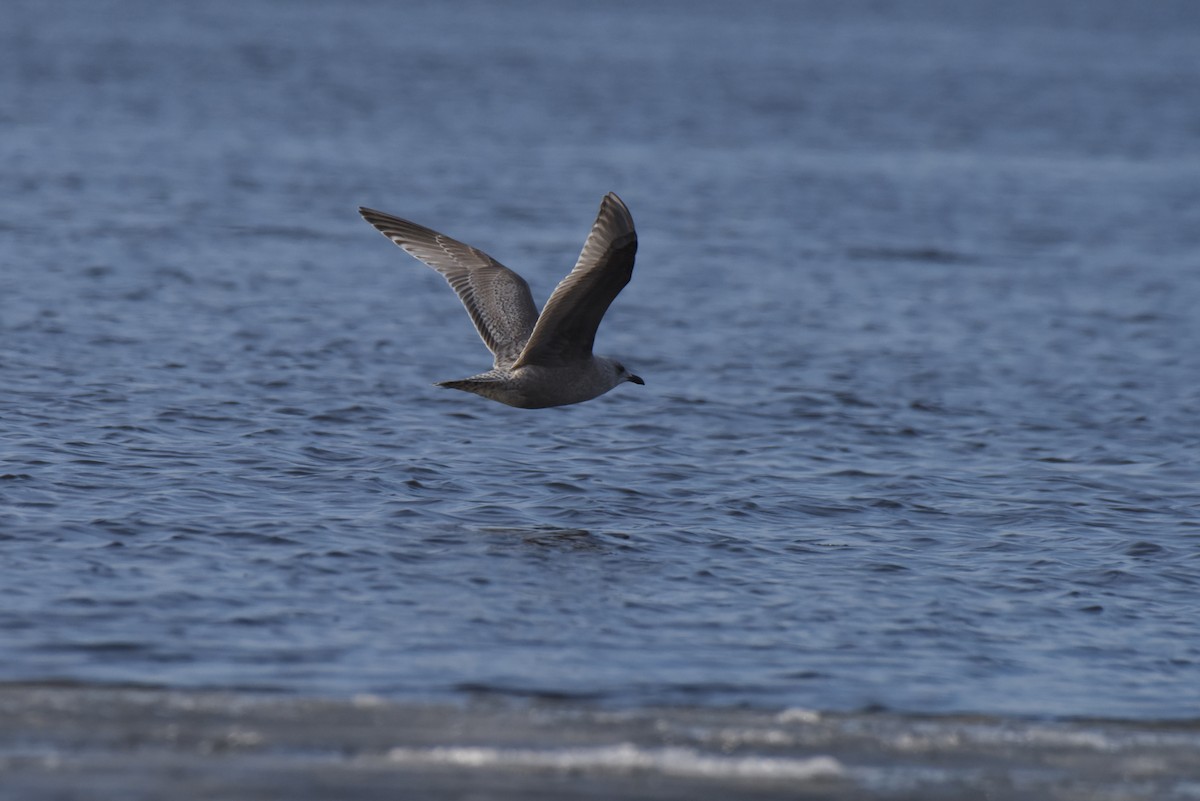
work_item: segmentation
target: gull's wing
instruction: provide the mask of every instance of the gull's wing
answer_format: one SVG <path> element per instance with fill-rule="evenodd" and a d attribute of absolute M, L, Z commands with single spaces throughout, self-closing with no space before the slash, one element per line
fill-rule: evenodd
<path fill-rule="evenodd" d="M 538 315 L 528 284 L 517 274 L 483 252 L 418 224 L 367 208 L 359 208 L 362 217 L 401 248 L 442 275 L 459 296 L 487 347 L 493 352 L 495 368 L 508 368 L 520 353 L 534 328 Z"/>
<path fill-rule="evenodd" d="M 631 278 L 637 247 L 637 238 L 632 218 L 625 204 L 612 192 L 603 198 L 598 215 L 574 268 L 558 285 L 547 302 L 514 367 L 532 364 L 552 366 L 591 356 L 596 331 L 608 307 Z"/>

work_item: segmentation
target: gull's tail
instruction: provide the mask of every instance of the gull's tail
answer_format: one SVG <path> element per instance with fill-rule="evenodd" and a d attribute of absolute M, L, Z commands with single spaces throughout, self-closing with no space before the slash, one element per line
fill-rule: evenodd
<path fill-rule="evenodd" d="M 477 376 L 461 379 L 436 382 L 435 386 L 454 389 L 486 395 L 488 390 L 495 388 L 503 383 L 501 378 L 487 374 L 482 374 Z"/>
<path fill-rule="evenodd" d="M 515 389 L 507 377 L 495 372 L 489 372 L 461 379 L 437 382 L 436 386 L 468 392 L 513 406 L 527 407 L 527 403 L 522 393 Z"/>

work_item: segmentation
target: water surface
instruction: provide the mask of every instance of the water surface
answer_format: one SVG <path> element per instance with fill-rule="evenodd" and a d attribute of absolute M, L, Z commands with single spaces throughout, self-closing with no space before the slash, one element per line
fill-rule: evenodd
<path fill-rule="evenodd" d="M 0 534 L 6 599 L 0 612 L 0 678 L 447 701 L 483 697 L 568 699 L 622 708 L 681 705 L 1159 719 L 1195 717 L 1200 706 L 1200 316 L 1200 80 L 1200 19 L 1189 3 L 1125 4 L 804 4 L 603 6 L 225 2 L 182 5 L 127 0 L 49 5 L 15 0 L 0 35 L 0 243 Z M 642 238 L 635 278 L 611 309 L 596 344 L 646 379 L 579 407 L 524 412 L 430 385 L 487 368 L 488 355 L 442 279 L 385 242 L 354 213 L 360 203 L 411 218 L 482 248 L 528 277 L 540 302 L 573 263 L 604 191 L 630 204 Z"/>

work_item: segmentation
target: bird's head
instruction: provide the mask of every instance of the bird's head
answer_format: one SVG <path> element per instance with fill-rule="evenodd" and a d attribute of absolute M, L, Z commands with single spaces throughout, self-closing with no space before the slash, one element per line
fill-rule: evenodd
<path fill-rule="evenodd" d="M 640 385 L 644 385 L 644 380 L 631 372 L 620 362 L 615 360 L 611 362 L 616 376 L 616 384 L 627 382 L 631 382 Z"/>

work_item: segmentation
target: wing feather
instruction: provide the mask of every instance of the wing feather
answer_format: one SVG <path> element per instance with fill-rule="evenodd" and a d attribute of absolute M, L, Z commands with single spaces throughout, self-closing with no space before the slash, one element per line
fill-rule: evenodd
<path fill-rule="evenodd" d="M 499 369 L 508 369 L 521 352 L 535 327 L 538 315 L 529 287 L 523 278 L 482 251 L 413 222 L 364 207 L 359 210 L 364 219 L 401 248 L 442 275 L 457 294 L 471 318 L 480 336 L 494 356 L 494 366 Z"/>
<path fill-rule="evenodd" d="M 574 268 L 558 285 L 548 300 L 513 367 L 535 364 L 550 366 L 586 358 L 591 355 L 597 329 L 610 304 L 631 279 L 637 247 L 637 237 L 630 211 L 615 193 L 609 193 L 604 197 L 597 217 Z"/>

